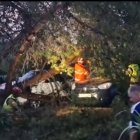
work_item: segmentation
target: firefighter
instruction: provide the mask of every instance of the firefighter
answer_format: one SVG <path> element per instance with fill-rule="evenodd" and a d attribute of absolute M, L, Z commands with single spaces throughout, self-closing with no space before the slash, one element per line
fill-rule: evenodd
<path fill-rule="evenodd" d="M 91 78 L 90 77 L 90 71 L 88 67 L 85 65 L 87 65 L 87 61 L 84 60 L 84 58 L 80 57 L 77 59 L 77 63 L 75 65 L 75 70 L 74 79 L 76 84 L 85 84 L 89 82 L 90 82 Z"/>
<path fill-rule="evenodd" d="M 20 97 L 21 92 L 22 94 L 22 90 L 18 87 L 13 87 L 12 89 L 12 93 L 5 99 L 2 109 L 3 112 L 9 112 L 20 111 L 20 105 L 22 105 L 27 102 L 27 99 L 21 98 Z"/>
<path fill-rule="evenodd" d="M 129 68 L 126 70 L 126 76 L 127 74 L 130 78 L 130 85 L 140 84 L 140 69 L 138 65 L 139 64 L 131 64 L 127 67 Z"/>

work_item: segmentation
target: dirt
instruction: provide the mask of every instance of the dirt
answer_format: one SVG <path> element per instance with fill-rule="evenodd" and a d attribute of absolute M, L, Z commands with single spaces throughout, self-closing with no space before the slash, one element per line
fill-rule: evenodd
<path fill-rule="evenodd" d="M 98 113 L 98 116 L 103 117 L 108 117 L 113 113 L 113 109 L 111 108 L 106 108 L 92 107 L 65 107 L 61 108 L 60 107 L 57 111 L 56 109 L 56 115 L 55 113 L 56 116 L 63 117 L 77 112 L 78 113 L 89 113 L 89 112 L 97 115 Z"/>

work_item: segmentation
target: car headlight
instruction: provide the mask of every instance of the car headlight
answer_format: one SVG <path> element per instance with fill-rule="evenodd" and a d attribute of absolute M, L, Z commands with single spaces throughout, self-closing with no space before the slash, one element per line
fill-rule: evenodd
<path fill-rule="evenodd" d="M 107 89 L 111 87 L 112 83 L 110 82 L 109 82 L 102 84 L 98 85 L 98 88 L 101 89 Z"/>

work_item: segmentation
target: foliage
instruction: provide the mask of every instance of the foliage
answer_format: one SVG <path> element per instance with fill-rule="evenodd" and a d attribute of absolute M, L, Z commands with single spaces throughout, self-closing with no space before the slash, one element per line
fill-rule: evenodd
<path fill-rule="evenodd" d="M 118 80 L 118 75 L 120 79 L 121 78 L 124 78 L 124 74 L 122 70 L 123 69 L 130 63 L 134 62 L 137 63 L 139 58 L 139 52 L 137 49 L 139 45 L 138 41 L 136 41 L 136 39 L 139 34 L 139 30 L 135 28 L 138 24 L 137 20 L 139 20 L 138 10 L 139 4 L 136 2 L 123 2 L 119 3 L 115 2 L 74 2 L 73 5 L 75 9 L 74 8 L 74 13 L 79 13 L 78 18 L 82 20 L 84 18 L 89 21 L 88 22 L 88 23 L 83 20 L 86 24 L 88 24 L 90 28 L 86 27 L 85 31 L 82 31 L 81 35 L 82 37 L 80 41 L 82 45 L 85 44 L 89 53 L 88 53 L 92 58 L 93 62 L 94 60 L 95 67 L 100 67 L 105 75 L 109 75 L 114 79 Z M 132 21 L 134 14 L 136 18 L 137 19 Z M 131 34 L 135 33 L 135 37 Z M 133 9 L 132 11 L 129 9 Z M 94 32 L 96 31 L 97 33 Z M 90 49 L 91 51 L 88 50 Z"/>
<path fill-rule="evenodd" d="M 92 109 L 86 110 L 82 112 L 74 111 L 73 113 L 65 115 L 58 116 L 56 115 L 57 111 L 61 108 L 54 108 L 47 106 L 43 109 L 45 111 L 35 114 L 35 113 L 28 115 L 30 116 L 27 121 L 26 123 L 18 124 L 11 126 L 10 131 L 9 131 L 7 136 L 9 136 L 13 135 L 15 139 L 21 138 L 19 139 L 24 140 L 28 138 L 28 139 L 32 139 L 45 140 L 45 139 L 52 140 L 62 140 L 66 139 L 71 140 L 78 140 L 85 139 L 89 140 L 92 139 L 103 140 L 101 139 L 108 140 L 113 140 L 111 139 L 117 140 L 120 134 L 123 129 L 127 124 L 128 120 L 127 116 L 129 115 L 127 114 L 119 118 L 115 118 L 114 116 L 117 111 L 117 110 L 112 111 L 115 113 L 109 115 L 105 114 L 103 115 L 105 116 L 100 115 L 101 113 L 92 111 Z M 3 130 L 3 134 L 8 132 L 4 131 Z M 70 110 L 66 107 L 66 111 Z"/>
<path fill-rule="evenodd" d="M 72 66 L 70 66 L 70 62 L 68 61 L 72 61 L 75 58 L 79 56 L 81 53 L 81 51 L 79 47 L 74 44 L 73 44 L 66 38 L 60 36 L 60 37 L 54 39 L 52 36 L 50 36 L 44 41 L 40 40 L 33 44 L 32 48 L 28 50 L 28 51 L 24 57 L 25 58 L 22 58 L 21 64 L 24 63 L 24 69 L 28 68 L 29 69 L 31 68 L 44 69 L 43 66 L 45 67 L 45 64 L 50 64 L 52 69 L 54 69 L 59 72 L 62 73 L 67 73 L 71 77 L 74 71 L 74 70 Z M 23 73 L 23 68 L 22 71 L 21 73 Z"/>

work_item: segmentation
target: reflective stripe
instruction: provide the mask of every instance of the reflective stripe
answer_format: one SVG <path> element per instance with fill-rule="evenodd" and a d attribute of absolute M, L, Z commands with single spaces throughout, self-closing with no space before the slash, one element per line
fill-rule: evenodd
<path fill-rule="evenodd" d="M 81 75 L 85 74 L 84 75 L 88 74 L 88 72 L 85 72 L 75 71 L 75 74 Z"/>
<path fill-rule="evenodd" d="M 75 78 L 75 81 L 80 81 L 80 79 Z"/>
<path fill-rule="evenodd" d="M 75 71 L 75 74 L 80 74 L 80 75 L 84 73 L 80 71 Z"/>

